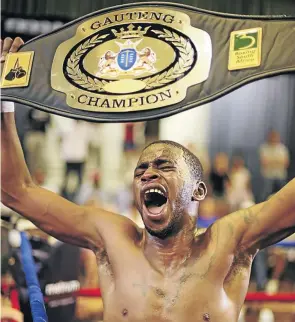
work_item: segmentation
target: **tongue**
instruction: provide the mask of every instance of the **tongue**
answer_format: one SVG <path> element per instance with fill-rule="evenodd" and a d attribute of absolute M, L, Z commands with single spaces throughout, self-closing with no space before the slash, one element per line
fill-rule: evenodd
<path fill-rule="evenodd" d="M 156 206 L 152 205 L 148 207 L 148 211 L 152 214 L 155 215 L 160 214 L 160 213 L 163 209 L 165 205 L 164 203 L 162 206 Z"/>

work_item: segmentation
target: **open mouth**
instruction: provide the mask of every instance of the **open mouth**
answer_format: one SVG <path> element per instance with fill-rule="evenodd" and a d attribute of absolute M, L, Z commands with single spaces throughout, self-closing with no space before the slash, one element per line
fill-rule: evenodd
<path fill-rule="evenodd" d="M 155 215 L 160 214 L 167 202 L 166 192 L 162 190 L 157 188 L 153 189 L 152 187 L 152 189 L 148 189 L 144 194 L 144 202 L 146 207 L 151 214 Z"/>

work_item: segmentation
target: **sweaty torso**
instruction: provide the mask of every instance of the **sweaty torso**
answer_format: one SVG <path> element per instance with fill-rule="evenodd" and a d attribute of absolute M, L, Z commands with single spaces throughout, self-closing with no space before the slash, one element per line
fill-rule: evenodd
<path fill-rule="evenodd" d="M 251 264 L 251 257 L 243 253 L 229 254 L 226 247 L 227 241 L 217 229 L 215 233 L 209 232 L 203 233 L 196 236 L 191 255 L 175 270 L 167 269 L 164 273 L 156 270 L 147 259 L 140 244 L 125 238 L 119 242 L 111 242 L 102 253 L 97 254 L 98 262 L 100 283 L 103 296 L 105 322 L 131 321 L 138 322 L 144 321 L 161 322 L 167 321 L 180 322 L 199 322 L 203 321 L 218 322 L 224 321 L 231 322 L 236 322 L 247 291 Z"/>

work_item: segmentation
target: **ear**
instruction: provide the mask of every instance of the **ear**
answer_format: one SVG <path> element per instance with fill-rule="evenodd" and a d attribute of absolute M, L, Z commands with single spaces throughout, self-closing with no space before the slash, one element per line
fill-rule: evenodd
<path fill-rule="evenodd" d="M 203 181 L 199 181 L 198 183 L 197 181 L 195 188 L 193 192 L 192 199 L 192 201 L 200 201 L 204 200 L 207 194 L 207 188 L 204 182 Z"/>

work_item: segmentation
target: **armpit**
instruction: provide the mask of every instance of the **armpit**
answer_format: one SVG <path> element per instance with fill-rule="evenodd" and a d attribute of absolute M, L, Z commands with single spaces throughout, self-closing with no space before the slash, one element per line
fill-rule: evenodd
<path fill-rule="evenodd" d="M 231 266 L 227 275 L 224 282 L 228 282 L 234 279 L 238 276 L 242 277 L 244 276 L 246 277 L 251 266 L 254 256 L 251 254 L 247 252 L 240 252 L 235 255 Z"/>

